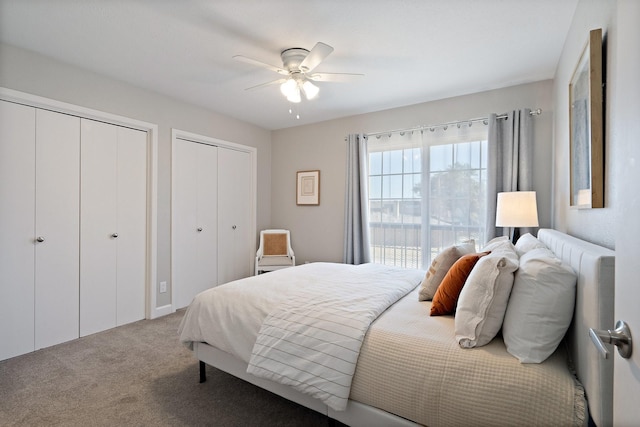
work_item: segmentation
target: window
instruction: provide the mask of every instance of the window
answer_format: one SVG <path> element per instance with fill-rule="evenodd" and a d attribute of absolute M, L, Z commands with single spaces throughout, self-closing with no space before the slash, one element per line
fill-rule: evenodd
<path fill-rule="evenodd" d="M 463 126 L 462 131 L 440 129 L 370 138 L 368 143 L 369 173 L 369 219 L 372 262 L 420 269 L 430 264 L 430 259 L 447 246 L 470 239 L 480 242 L 484 241 L 487 154 L 486 127 L 477 125 L 475 132 L 471 132 L 469 126 Z"/>

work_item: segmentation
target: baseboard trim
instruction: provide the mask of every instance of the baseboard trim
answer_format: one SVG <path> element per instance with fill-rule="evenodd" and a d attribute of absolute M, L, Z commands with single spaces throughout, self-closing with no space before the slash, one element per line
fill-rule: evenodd
<path fill-rule="evenodd" d="M 172 306 L 173 305 L 169 304 L 164 306 L 158 307 L 152 309 L 150 315 L 150 319 L 153 319 L 171 314 L 175 311 Z"/>

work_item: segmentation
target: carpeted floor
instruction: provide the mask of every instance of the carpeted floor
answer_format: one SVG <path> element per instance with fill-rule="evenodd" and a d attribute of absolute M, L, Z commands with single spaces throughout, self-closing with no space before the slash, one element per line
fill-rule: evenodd
<path fill-rule="evenodd" d="M 207 381 L 201 385 L 198 381 L 198 363 L 189 351 L 179 343 L 176 330 L 184 312 L 179 312 L 154 320 L 145 320 L 0 362 L 0 426 L 11 426 L 206 426 L 326 426 L 329 420 L 324 416 L 279 397 L 211 367 L 207 368 Z"/>

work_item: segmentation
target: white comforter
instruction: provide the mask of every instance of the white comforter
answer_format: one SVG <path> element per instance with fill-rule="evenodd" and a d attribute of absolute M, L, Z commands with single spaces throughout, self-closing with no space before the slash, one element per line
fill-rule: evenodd
<path fill-rule="evenodd" d="M 320 362 L 331 373 L 314 370 L 314 376 L 329 378 L 329 383 L 336 379 L 336 371 L 340 372 L 340 386 L 314 388 L 324 380 L 305 378 L 306 383 L 300 387 L 320 398 L 335 409 L 344 408 L 361 343 L 370 323 L 389 306 L 416 287 L 423 278 L 423 271 L 389 267 L 376 264 L 351 265 L 328 263 L 311 263 L 284 270 L 280 270 L 228 283 L 205 291 L 196 296 L 186 312 L 179 329 L 180 340 L 191 349 L 192 342 L 208 342 L 254 366 L 248 372 L 278 381 L 278 375 L 271 374 L 274 365 L 263 359 L 259 364 L 256 359 L 252 360 L 252 353 L 265 319 L 269 318 L 271 322 L 288 311 L 304 312 L 308 315 L 319 315 L 321 306 L 330 309 L 319 319 L 307 319 L 307 325 L 301 327 L 303 332 L 320 320 L 337 325 L 345 333 L 345 325 L 349 325 L 350 342 L 346 344 L 346 338 L 341 338 L 345 348 L 341 349 L 335 335 L 327 336 L 324 344 L 314 343 L 305 352 L 313 358 L 312 364 Z M 269 340 L 266 335 L 259 339 L 256 355 L 269 357 L 267 347 L 261 347 Z M 298 363 L 305 363 L 297 353 L 296 358 L 297 367 L 305 368 Z M 330 350 L 320 352 L 316 344 L 325 348 L 332 343 Z M 338 315 L 344 317 L 338 322 L 334 322 Z M 299 372 L 294 378 L 300 380 Z M 350 321 L 342 321 L 348 316 Z M 345 359 L 337 364 L 340 358 Z"/>
<path fill-rule="evenodd" d="M 420 282 L 423 273 L 405 269 L 391 268 L 375 264 L 366 264 L 360 266 L 336 265 L 336 274 L 304 276 L 305 282 L 286 297 L 264 321 L 253 349 L 247 372 L 254 375 L 287 385 L 321 400 L 334 410 L 345 410 L 348 400 L 351 384 L 362 342 L 371 322 L 390 306 L 417 286 Z M 312 273 L 320 266 L 316 265 L 302 269 L 301 274 Z"/>

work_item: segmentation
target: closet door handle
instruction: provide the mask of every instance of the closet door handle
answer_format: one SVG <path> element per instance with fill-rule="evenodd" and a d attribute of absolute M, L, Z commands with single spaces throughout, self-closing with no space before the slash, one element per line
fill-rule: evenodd
<path fill-rule="evenodd" d="M 45 241 L 45 238 L 41 236 L 38 236 L 36 239 L 37 242 L 41 242 L 40 243 Z"/>
<path fill-rule="evenodd" d="M 118 237 L 118 233 L 114 233 L 110 236 L 115 239 L 116 238 Z"/>
<path fill-rule="evenodd" d="M 233 225 L 232 228 L 234 230 L 238 227 L 235 225 Z"/>
<path fill-rule="evenodd" d="M 197 230 L 198 232 L 202 232 L 203 230 L 203 228 L 202 227 L 198 227 Z"/>

